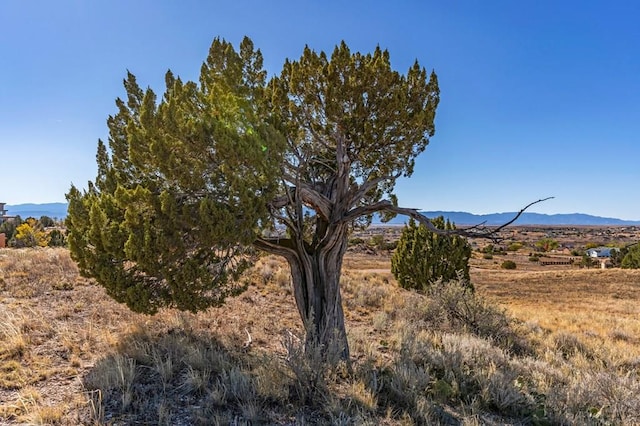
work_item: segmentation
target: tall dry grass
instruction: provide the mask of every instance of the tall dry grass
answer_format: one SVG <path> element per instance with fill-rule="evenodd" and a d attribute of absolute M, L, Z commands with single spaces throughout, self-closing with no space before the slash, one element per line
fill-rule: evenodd
<path fill-rule="evenodd" d="M 79 277 L 65 250 L 1 250 L 0 259 L 0 423 L 15 424 L 372 424 L 402 425 L 415 424 L 576 424 L 640 424 L 640 368 L 637 314 L 634 302 L 640 299 L 640 276 L 632 271 L 608 271 L 579 274 L 548 274 L 492 271 L 473 275 L 475 294 L 457 283 L 438 284 L 430 295 L 421 295 L 399 289 L 379 258 L 347 262 L 342 281 L 352 364 L 327 363 L 319 348 L 305 347 L 285 263 L 273 257 L 262 257 L 245 278 L 253 283 L 245 293 L 222 306 L 196 315 L 166 310 L 152 317 L 134 314 L 109 299 L 101 288 Z"/>

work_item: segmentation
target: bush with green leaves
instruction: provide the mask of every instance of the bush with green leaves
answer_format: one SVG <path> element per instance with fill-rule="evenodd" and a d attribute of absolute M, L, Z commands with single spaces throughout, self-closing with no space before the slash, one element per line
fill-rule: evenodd
<path fill-rule="evenodd" d="M 392 250 L 396 248 L 398 242 L 390 242 L 386 240 L 384 235 L 375 235 L 368 240 L 368 245 L 378 250 Z"/>
<path fill-rule="evenodd" d="M 17 216 L 11 220 L 7 220 L 0 224 L 0 233 L 4 233 L 7 241 L 11 240 L 16 232 L 16 228 L 23 223 L 23 221 L 20 216 Z"/>
<path fill-rule="evenodd" d="M 522 248 L 523 246 L 523 244 L 519 242 L 512 242 L 507 246 L 506 250 L 509 251 L 515 252 Z"/>
<path fill-rule="evenodd" d="M 551 238 L 544 238 L 535 243 L 535 247 L 539 249 L 544 252 L 549 252 L 558 248 L 559 246 L 559 242 Z"/>
<path fill-rule="evenodd" d="M 501 264 L 501 268 L 511 270 L 516 269 L 517 266 L 515 262 L 511 260 L 506 260 Z"/>
<path fill-rule="evenodd" d="M 494 253 L 495 247 L 493 244 L 488 244 L 481 249 L 481 252 L 486 254 L 490 254 Z"/>
<path fill-rule="evenodd" d="M 53 229 L 49 234 L 49 244 L 48 242 L 49 247 L 62 247 L 66 246 L 66 237 L 63 231 L 57 229 Z"/>
<path fill-rule="evenodd" d="M 400 285 L 404 288 L 424 291 L 428 289 L 432 282 L 438 280 L 447 281 L 460 278 L 469 279 L 469 259 L 471 255 L 471 247 L 465 238 L 455 235 L 439 235 L 422 225 L 418 225 L 412 218 L 404 229 L 392 258 L 392 272 Z M 431 220 L 437 229 L 454 230 L 456 226 L 441 216 Z"/>
<path fill-rule="evenodd" d="M 628 248 L 626 253 L 621 263 L 621 267 L 625 269 L 640 269 L 640 244 L 636 244 Z"/>
<path fill-rule="evenodd" d="M 628 252 L 628 251 L 630 247 L 629 246 L 625 246 L 620 248 L 612 249 L 610 253 L 611 255 L 610 259 L 612 268 L 613 267 L 621 267 L 622 262 Z"/>
<path fill-rule="evenodd" d="M 44 215 L 40 217 L 40 218 L 38 221 L 42 227 L 46 228 L 55 226 L 55 221 L 51 217 Z"/>
<path fill-rule="evenodd" d="M 582 267 L 585 267 L 590 268 L 594 266 L 596 266 L 597 262 L 595 259 L 585 254 L 584 254 L 581 259 L 580 263 L 578 264 Z"/>

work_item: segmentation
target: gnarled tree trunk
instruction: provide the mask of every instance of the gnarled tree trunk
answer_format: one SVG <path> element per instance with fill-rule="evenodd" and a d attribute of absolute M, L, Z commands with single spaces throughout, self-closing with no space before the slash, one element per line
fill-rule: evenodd
<path fill-rule="evenodd" d="M 344 223 L 330 226 L 317 226 L 315 236 L 322 235 L 326 238 L 316 238 L 312 243 L 296 238 L 273 241 L 262 239 L 256 242 L 257 247 L 268 252 L 285 257 L 290 265 L 293 289 L 297 307 L 305 328 L 307 349 L 320 344 L 321 351 L 327 359 L 333 354 L 344 360 L 349 360 L 349 349 L 346 335 L 340 287 L 341 268 L 348 241 L 348 225 Z"/>
<path fill-rule="evenodd" d="M 346 334 L 340 288 L 340 277 L 343 258 L 347 245 L 347 236 L 345 231 L 335 238 L 335 243 L 309 252 L 306 248 L 297 251 L 295 256 L 288 257 L 290 266 L 295 300 L 305 328 L 307 345 L 321 345 L 324 352 L 332 353 L 337 350 L 341 359 L 347 360 L 349 356 L 349 349 Z"/>

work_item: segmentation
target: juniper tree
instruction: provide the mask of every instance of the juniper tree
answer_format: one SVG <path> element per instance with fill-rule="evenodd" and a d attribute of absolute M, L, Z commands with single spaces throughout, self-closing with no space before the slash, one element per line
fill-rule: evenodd
<path fill-rule="evenodd" d="M 640 244 L 636 243 L 630 245 L 626 247 L 626 252 L 621 262 L 621 267 L 625 269 L 640 269 Z"/>
<path fill-rule="evenodd" d="M 400 285 L 404 288 L 426 291 L 432 283 L 438 280 L 450 281 L 461 277 L 469 281 L 469 260 L 471 256 L 471 248 L 466 239 L 458 235 L 436 233 L 424 225 L 417 224 L 412 217 L 403 230 L 396 249 L 392 257 L 392 272 Z M 447 231 L 451 231 L 456 229 L 454 224 L 440 216 L 431 221 L 436 228 Z"/>
<path fill-rule="evenodd" d="M 214 39 L 197 82 L 184 82 L 170 71 L 166 73 L 164 94 L 159 97 L 150 88 L 142 90 L 130 72 L 125 80 L 126 99 L 116 99 L 117 113 L 108 119 L 109 144 L 99 141 L 97 153 L 98 175 L 84 192 L 71 186 L 67 221 L 69 247 L 83 274 L 95 278 L 112 297 L 137 311 L 153 313 L 163 306 L 196 311 L 224 302 L 225 297 L 243 290 L 234 278 L 246 267 L 255 249 L 283 256 L 290 265 L 295 300 L 310 343 L 327 345 L 333 341 L 342 348 L 342 357 L 349 357 L 340 292 L 340 272 L 351 229 L 369 222 L 374 213 L 405 213 L 431 226 L 416 210 L 398 207 L 393 193 L 396 180 L 413 172 L 415 158 L 425 149 L 435 131 L 434 120 L 439 99 L 438 78 L 415 62 L 404 75 L 392 69 L 388 52 L 377 47 L 371 54 L 352 53 L 344 42 L 329 55 L 306 47 L 299 60 L 285 61 L 282 71 L 267 82 L 260 51 L 245 37 L 237 51 L 228 41 Z"/>

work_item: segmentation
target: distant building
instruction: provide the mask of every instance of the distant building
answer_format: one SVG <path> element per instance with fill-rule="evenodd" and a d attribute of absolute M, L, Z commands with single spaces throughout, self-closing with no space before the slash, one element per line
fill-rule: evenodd
<path fill-rule="evenodd" d="M 7 211 L 5 208 L 6 203 L 0 203 L 0 224 L 4 223 L 6 220 L 15 218 L 15 216 L 13 216 L 7 215 Z"/>
<path fill-rule="evenodd" d="M 597 248 L 593 248 L 586 250 L 586 255 L 592 258 L 601 259 L 606 258 L 610 258 L 612 255 L 612 251 L 616 251 L 620 249 L 615 248 L 605 247 L 595 247 Z"/>
<path fill-rule="evenodd" d="M 6 220 L 7 216 L 7 211 L 5 208 L 6 203 L 0 203 L 0 224 L 1 224 Z"/>
<path fill-rule="evenodd" d="M 610 264 L 610 258 L 612 257 L 612 253 L 619 250 L 618 248 L 602 247 L 597 247 L 590 249 L 586 250 L 586 255 L 600 262 L 601 269 L 606 269 Z"/>

